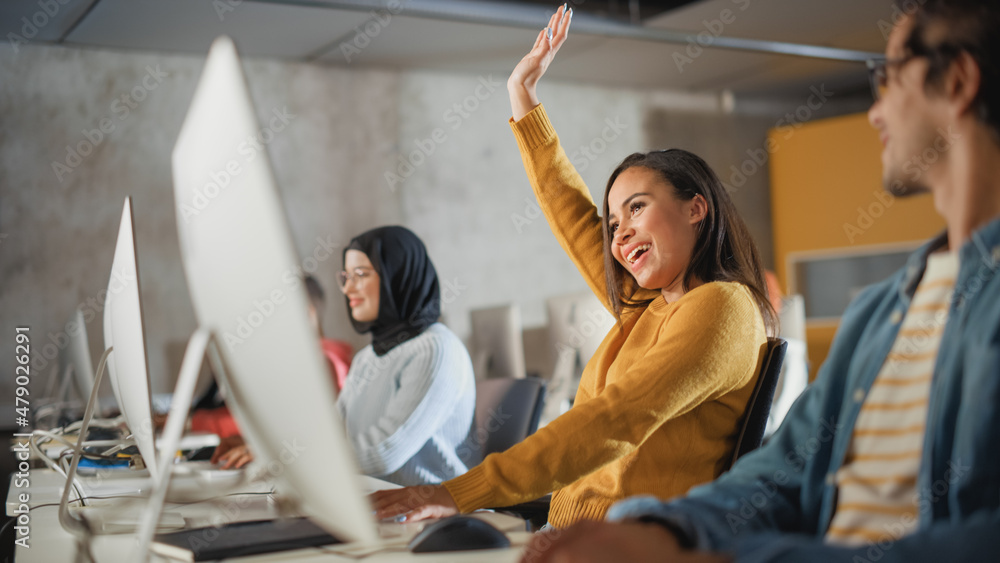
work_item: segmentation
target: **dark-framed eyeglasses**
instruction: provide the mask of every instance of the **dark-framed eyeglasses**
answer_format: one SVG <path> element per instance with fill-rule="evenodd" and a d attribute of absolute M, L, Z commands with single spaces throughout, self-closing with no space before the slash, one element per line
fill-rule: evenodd
<path fill-rule="evenodd" d="M 888 67 L 899 67 L 920 56 L 915 54 L 908 54 L 901 57 L 890 59 L 870 59 L 866 61 L 873 97 L 875 101 L 881 100 L 887 88 L 888 82 Z"/>
<path fill-rule="evenodd" d="M 337 279 L 338 285 L 342 290 L 354 279 L 359 285 L 363 284 L 375 273 L 374 269 L 366 267 L 353 268 L 352 272 L 342 271 L 337 274 Z"/>

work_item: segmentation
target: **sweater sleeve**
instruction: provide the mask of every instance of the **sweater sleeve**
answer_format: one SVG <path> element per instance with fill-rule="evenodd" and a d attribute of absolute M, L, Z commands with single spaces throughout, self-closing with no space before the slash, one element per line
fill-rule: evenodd
<path fill-rule="evenodd" d="M 663 423 L 744 385 L 754 377 L 764 338 L 758 311 L 747 291 L 739 285 L 714 283 L 694 289 L 677 302 L 673 315 L 661 324 L 655 346 L 645 353 L 630 359 L 631 365 L 595 397 L 573 407 L 569 411 L 506 452 L 489 455 L 483 463 L 445 485 L 463 512 L 489 506 L 504 506 L 526 501 L 567 485 L 640 447 Z"/>
<path fill-rule="evenodd" d="M 464 391 L 465 379 L 457 376 L 465 372 L 461 365 L 465 351 L 460 342 L 434 336 L 420 342 L 415 352 L 395 375 L 397 383 L 385 404 L 357 404 L 353 407 L 380 409 L 381 414 L 375 423 L 360 429 L 351 436 L 362 473 L 370 475 L 386 475 L 398 470 L 421 449 L 457 408 Z"/>
<path fill-rule="evenodd" d="M 526 172 L 539 204 L 558 242 L 573 261 L 590 288 L 607 308 L 611 309 L 607 299 L 603 247 L 603 222 L 587 187 L 563 149 L 542 105 L 539 105 L 517 122 L 511 120 L 510 124 L 516 138 Z"/>

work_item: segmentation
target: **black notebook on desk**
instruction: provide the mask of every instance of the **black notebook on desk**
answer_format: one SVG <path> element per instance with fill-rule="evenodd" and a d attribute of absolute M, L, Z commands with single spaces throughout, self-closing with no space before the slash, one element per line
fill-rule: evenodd
<path fill-rule="evenodd" d="M 208 561 L 277 552 L 342 543 L 339 539 L 331 535 L 306 518 L 289 518 L 285 519 L 264 520 L 232 523 L 218 527 L 198 528 L 156 535 L 151 548 L 152 552 L 167 558 L 182 561 Z"/>

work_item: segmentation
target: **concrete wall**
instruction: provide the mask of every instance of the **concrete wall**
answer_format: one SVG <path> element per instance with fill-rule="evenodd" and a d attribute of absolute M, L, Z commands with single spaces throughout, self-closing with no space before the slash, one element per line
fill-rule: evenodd
<path fill-rule="evenodd" d="M 509 127 L 505 76 L 448 75 L 428 72 L 364 71 L 248 59 L 245 67 L 261 123 L 284 111 L 286 123 L 267 145 L 304 267 L 313 269 L 330 296 L 323 320 L 327 335 L 363 345 L 367 340 L 352 331 L 333 278 L 341 266 L 339 258 L 320 260 L 323 245 L 343 246 L 354 234 L 378 225 L 396 223 L 411 227 L 427 244 L 444 285 L 444 318 L 461 336 L 468 336 L 468 310 L 512 301 L 520 304 L 526 327 L 544 325 L 544 298 L 586 287 L 538 213 Z M 0 343 L 0 365 L 12 366 L 14 325 L 30 326 L 39 378 L 54 362 L 45 360 L 65 341 L 64 323 L 76 305 L 85 308 L 95 364 L 102 341 L 101 289 L 106 288 L 123 197 L 133 195 L 150 368 L 154 391 L 171 390 L 184 342 L 195 326 L 178 252 L 169 157 L 203 64 L 203 58 L 31 46 L 16 54 L 0 45 L 0 320 L 9 343 Z M 627 153 L 671 144 L 703 152 L 720 173 L 744 161 L 746 148 L 762 144 L 768 123 L 733 121 L 719 113 L 716 96 L 643 92 L 547 82 L 540 94 L 564 143 L 598 200 L 610 171 Z M 753 188 L 737 190 L 737 200 L 767 258 L 771 255 L 766 173 L 760 173 Z M 2 396 L 10 396 L 11 381 L 0 381 Z M 81 157 L 67 157 L 67 147 L 76 149 Z M 98 140 L 102 120 L 108 132 Z"/>
<path fill-rule="evenodd" d="M 0 229 L 5 236 L 0 243 L 0 313 L 5 331 L 13 335 L 13 325 L 30 326 L 38 377 L 47 372 L 53 361 L 46 361 L 66 339 L 64 324 L 76 305 L 84 308 L 95 364 L 102 345 L 102 288 L 106 289 L 124 196 L 132 195 L 151 377 L 155 391 L 171 390 L 185 340 L 196 325 L 179 257 L 169 158 L 205 59 L 201 58 L 40 47 L 22 48 L 18 55 L 4 45 L 0 50 Z M 403 221 L 399 197 L 378 189 L 395 147 L 399 75 L 385 72 L 356 72 L 305 65 L 250 60 L 244 65 L 262 124 L 278 111 L 287 122 L 267 146 L 304 267 L 313 268 L 310 256 L 323 254 L 321 241 L 342 247 L 353 235 L 373 225 Z M 329 332 L 348 337 L 343 300 L 333 298 L 324 317 Z M 315 272 L 335 298 L 334 274 L 342 267 L 338 257 L 316 262 Z M 0 361 L 11 366 L 14 336 L 0 351 Z M 69 146 L 81 156 L 67 156 Z"/>

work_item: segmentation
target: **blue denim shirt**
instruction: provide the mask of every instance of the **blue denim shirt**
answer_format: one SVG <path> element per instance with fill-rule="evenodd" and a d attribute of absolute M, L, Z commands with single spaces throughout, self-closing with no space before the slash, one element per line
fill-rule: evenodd
<path fill-rule="evenodd" d="M 928 253 L 945 243 L 944 234 L 927 243 L 911 256 L 904 268 L 885 281 L 865 289 L 846 310 L 827 359 L 814 382 L 795 403 L 780 428 L 765 446 L 745 456 L 728 472 L 712 483 L 691 490 L 688 495 L 666 503 L 646 496 L 623 501 L 611 508 L 609 519 L 649 517 L 667 522 L 687 534 L 698 548 L 732 553 L 739 562 L 848 561 L 911 562 L 1000 561 L 1000 275 L 1000 220 L 995 220 L 974 233 L 959 250 L 959 272 L 933 375 L 918 485 L 918 530 L 894 542 L 901 533 L 887 526 L 885 540 L 858 547 L 842 547 L 822 543 L 836 505 L 835 475 L 843 463 L 860 408 L 896 338 L 899 327 L 924 270 Z"/>

